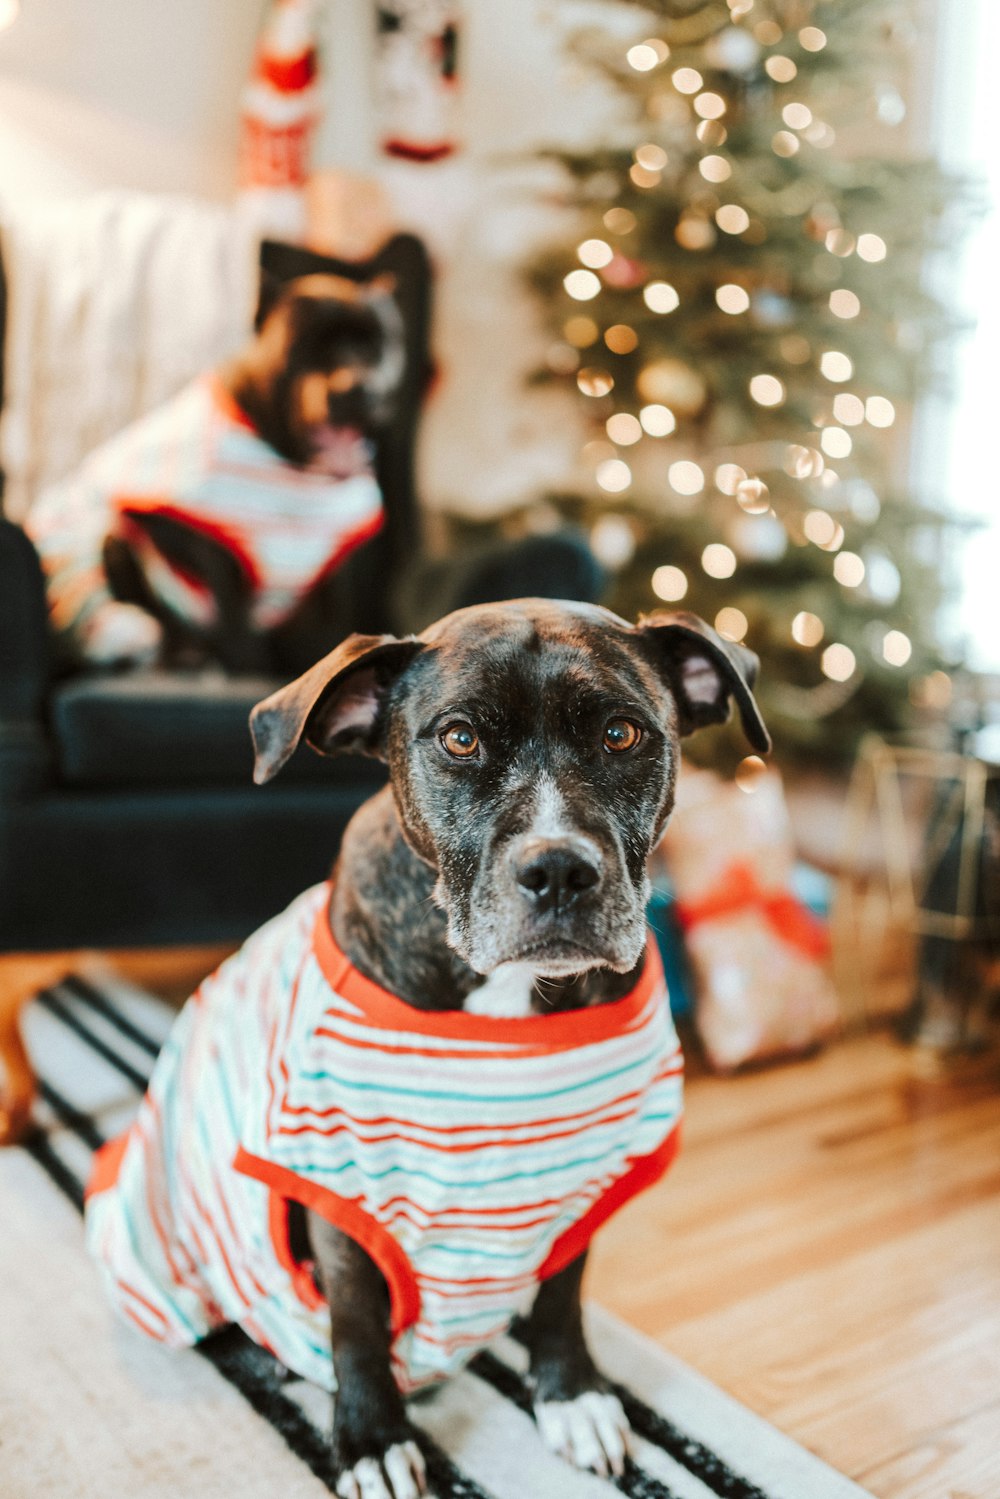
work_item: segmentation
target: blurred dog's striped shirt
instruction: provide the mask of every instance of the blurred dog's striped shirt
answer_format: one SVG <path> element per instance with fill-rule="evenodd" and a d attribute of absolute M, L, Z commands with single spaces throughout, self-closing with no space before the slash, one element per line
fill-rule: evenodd
<path fill-rule="evenodd" d="M 224 1323 L 236 1323 L 302 1376 L 333 1389 L 328 1313 L 308 1265 L 295 1261 L 289 1237 L 289 1204 L 296 1201 L 326 1216 L 363 1246 L 383 1271 L 390 1291 L 395 1375 L 406 1392 L 456 1372 L 529 1306 L 539 1282 L 578 1256 L 601 1221 L 666 1170 L 676 1150 L 682 1105 L 682 1065 L 658 958 L 651 944 L 641 979 L 626 998 L 594 1009 L 511 1019 L 414 1009 L 361 975 L 338 948 L 329 928 L 329 885 L 308 890 L 205 981 L 183 1011 L 163 1051 L 133 1128 L 99 1155 L 88 1202 L 88 1238 L 119 1311 L 152 1338 L 189 1345 Z"/>
<path fill-rule="evenodd" d="M 128 539 L 155 594 L 183 619 L 202 625 L 211 621 L 215 604 L 205 587 L 159 553 L 141 525 L 144 516 L 164 516 L 180 522 L 224 545 L 238 560 L 249 585 L 251 621 L 259 628 L 271 627 L 287 616 L 308 591 L 383 525 L 382 495 L 369 464 L 344 479 L 292 464 L 265 442 L 214 374 L 196 379 L 168 402 L 97 448 L 72 475 L 48 488 L 33 505 L 24 524 L 43 560 L 51 620 L 56 631 L 84 634 L 87 622 L 110 597 L 103 564 L 103 548 L 110 535 Z"/>

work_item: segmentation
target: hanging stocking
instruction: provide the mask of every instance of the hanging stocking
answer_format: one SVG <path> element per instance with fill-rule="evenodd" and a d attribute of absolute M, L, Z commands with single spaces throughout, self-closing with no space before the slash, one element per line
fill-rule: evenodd
<path fill-rule="evenodd" d="M 420 162 L 433 162 L 452 154 L 457 147 L 457 47 L 462 13 L 458 0 L 379 0 L 377 11 L 376 92 L 381 148 L 386 154 Z"/>
<path fill-rule="evenodd" d="M 319 115 L 317 92 L 317 56 L 314 18 L 315 0 L 274 0 L 258 42 L 250 78 L 242 96 L 240 185 L 241 195 L 262 234 L 292 240 L 302 239 L 305 229 L 305 187 L 310 167 L 310 150 Z"/>

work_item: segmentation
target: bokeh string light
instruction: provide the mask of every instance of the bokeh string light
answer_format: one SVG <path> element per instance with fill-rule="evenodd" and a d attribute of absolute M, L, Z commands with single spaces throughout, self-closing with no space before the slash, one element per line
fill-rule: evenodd
<path fill-rule="evenodd" d="M 722 543 L 710 543 L 704 548 L 701 558 L 702 567 L 708 576 L 715 579 L 727 579 L 735 574 L 737 563 L 736 556 L 730 547 Z"/>
<path fill-rule="evenodd" d="M 590 270 L 573 270 L 564 277 L 564 286 L 568 294 L 576 300 L 582 301 L 591 300 L 601 292 L 601 283 L 597 275 Z"/>
<path fill-rule="evenodd" d="M 745 637 L 750 624 L 745 613 L 734 606 L 725 606 L 715 615 L 714 626 L 718 633 L 725 639 L 735 643 L 742 641 Z"/>
<path fill-rule="evenodd" d="M 688 590 L 688 580 L 684 572 L 676 566 L 665 564 L 656 568 L 652 575 L 651 586 L 656 596 L 665 602 L 678 602 L 685 597 Z"/>
<path fill-rule="evenodd" d="M 745 478 L 737 484 L 735 495 L 739 507 L 749 515 L 766 515 L 771 509 L 769 488 L 760 478 Z"/>
<path fill-rule="evenodd" d="M 595 270 L 608 265 L 614 257 L 614 252 L 611 247 L 606 241 L 599 239 L 588 239 L 579 246 L 577 253 L 581 264 L 586 267 Z"/>
<path fill-rule="evenodd" d="M 643 290 L 643 299 L 647 307 L 655 313 L 666 314 L 677 309 L 680 299 L 676 290 L 670 283 L 663 281 L 655 281 L 647 284 Z"/>
<path fill-rule="evenodd" d="M 589 516 L 594 553 L 656 599 L 704 607 L 725 639 L 751 641 L 767 615 L 780 613 L 780 635 L 797 655 L 796 682 L 827 683 L 827 703 L 844 704 L 872 669 L 889 678 L 925 658 L 914 630 L 897 628 L 891 611 L 904 596 L 898 525 L 872 544 L 896 503 L 888 489 L 900 397 L 913 389 L 909 366 L 925 347 L 923 294 L 906 241 L 913 227 L 913 189 L 886 194 L 895 166 L 869 165 L 855 147 L 849 168 L 821 156 L 837 145 L 838 129 L 869 117 L 892 125 L 906 112 L 899 90 L 884 80 L 865 85 L 860 113 L 844 108 L 839 84 L 853 73 L 884 66 L 878 51 L 860 42 L 878 36 L 876 0 L 857 0 L 851 28 L 817 0 L 729 0 L 726 25 L 708 0 L 685 0 L 685 21 L 665 16 L 662 35 L 618 46 L 617 64 L 642 121 L 629 145 L 571 159 L 582 217 L 570 264 L 562 264 L 558 342 L 548 345 L 548 369 L 576 384 L 594 426 L 586 451 L 596 505 L 612 503 L 637 518 L 633 527 L 619 514 Z M 756 569 L 754 614 L 724 597 L 730 579 L 745 587 L 743 567 Z M 878 630 L 864 633 L 878 611 Z"/>
<path fill-rule="evenodd" d="M 653 403 L 642 407 L 639 416 L 640 425 L 647 434 L 654 437 L 667 437 L 676 430 L 676 419 L 670 409 L 663 404 Z"/>
<path fill-rule="evenodd" d="M 805 647 L 815 647 L 822 641 L 825 631 L 822 620 L 814 614 L 808 611 L 800 611 L 794 618 L 791 625 L 791 637 L 798 644 Z"/>
<path fill-rule="evenodd" d="M 670 465 L 668 472 L 668 480 L 672 488 L 679 494 L 687 496 L 698 494 L 704 489 L 705 479 L 703 471 L 696 463 L 688 460 L 680 460 Z"/>

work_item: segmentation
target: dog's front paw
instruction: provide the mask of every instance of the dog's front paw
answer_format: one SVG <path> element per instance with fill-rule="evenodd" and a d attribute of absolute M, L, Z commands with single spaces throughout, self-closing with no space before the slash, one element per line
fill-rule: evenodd
<path fill-rule="evenodd" d="M 423 1457 L 415 1440 L 405 1440 L 391 1445 L 382 1453 L 359 1457 L 349 1465 L 343 1462 L 337 1465 L 335 1490 L 340 1499 L 417 1499 L 426 1494 L 426 1470 Z"/>
<path fill-rule="evenodd" d="M 159 621 L 139 606 L 116 600 L 110 600 L 98 606 L 81 630 L 83 652 L 87 660 L 97 665 L 131 662 L 137 664 L 147 664 L 153 661 L 162 647 L 164 636 L 163 628 Z"/>
<path fill-rule="evenodd" d="M 593 1471 L 602 1476 L 620 1476 L 624 1470 L 630 1432 L 629 1422 L 619 1400 L 613 1394 L 590 1389 L 570 1400 L 542 1400 L 535 1404 L 535 1415 L 541 1436 L 549 1448 L 579 1468 Z"/>

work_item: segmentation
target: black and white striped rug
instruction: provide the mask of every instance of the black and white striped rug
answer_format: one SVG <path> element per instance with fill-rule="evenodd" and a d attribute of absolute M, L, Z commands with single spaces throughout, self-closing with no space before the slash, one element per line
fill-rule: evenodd
<path fill-rule="evenodd" d="M 207 1340 L 197 1351 L 174 1352 L 150 1343 L 113 1320 L 83 1249 L 79 1213 L 92 1152 L 128 1123 L 174 1013 L 166 1004 L 118 980 L 71 980 L 41 996 L 25 1017 L 28 1043 L 41 1077 L 36 1130 L 23 1148 L 0 1153 L 0 1487 L 5 1499 L 41 1499 L 57 1493 L 76 1499 L 200 1499 L 215 1495 L 291 1499 L 323 1495 L 329 1396 L 283 1371 L 268 1354 L 233 1330 Z M 524 1351 L 513 1337 L 477 1357 L 464 1375 L 411 1409 L 423 1441 L 433 1493 L 440 1499 L 594 1499 L 616 1490 L 637 1499 L 859 1499 L 865 1492 L 786 1438 L 689 1369 L 596 1307 L 589 1307 L 590 1336 L 600 1365 L 615 1379 L 635 1436 L 633 1457 L 622 1479 L 612 1481 L 577 1472 L 546 1451 L 533 1427 Z"/>

